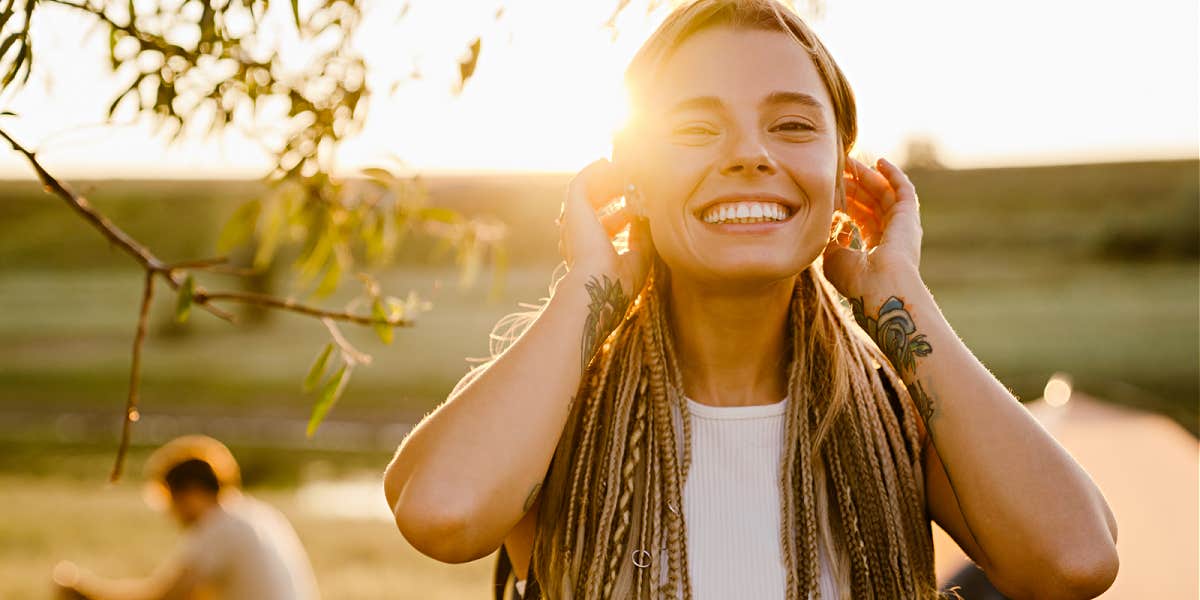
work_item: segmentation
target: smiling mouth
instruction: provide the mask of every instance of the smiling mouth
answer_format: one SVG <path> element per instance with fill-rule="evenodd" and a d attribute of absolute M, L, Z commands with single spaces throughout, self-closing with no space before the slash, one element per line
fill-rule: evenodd
<path fill-rule="evenodd" d="M 735 201 L 715 204 L 703 210 L 698 216 L 703 222 L 716 225 L 742 223 L 766 223 L 786 221 L 792 214 L 791 208 L 779 203 L 762 201 Z"/>

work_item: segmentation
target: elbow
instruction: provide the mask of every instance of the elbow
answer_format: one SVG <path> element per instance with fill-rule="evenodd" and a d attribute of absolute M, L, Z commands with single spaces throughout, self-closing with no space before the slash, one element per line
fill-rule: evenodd
<path fill-rule="evenodd" d="M 1062 591 L 1057 597 L 1068 598 L 1096 598 L 1111 587 L 1117 576 L 1119 568 L 1119 557 L 1114 544 L 1100 544 L 1094 551 L 1066 557 L 1057 568 L 1056 586 Z"/>
<path fill-rule="evenodd" d="M 464 563 L 482 558 L 499 548 L 500 541 L 492 544 L 481 538 L 475 511 L 471 502 L 461 494 L 447 493 L 422 493 L 409 484 L 407 474 L 403 473 L 395 458 L 384 473 L 384 493 L 398 529 L 411 546 L 423 554 L 441 562 L 452 563 Z"/>
<path fill-rule="evenodd" d="M 1095 598 L 1110 588 L 1117 577 L 1117 570 L 1120 566 L 1115 546 L 1104 545 L 1095 552 L 1081 553 L 1060 557 L 1049 573 L 1035 578 L 1025 578 L 1024 586 L 1001 589 L 1002 593 L 1009 595 L 1013 598 L 1030 598 L 1054 600 L 1076 600 L 1088 598 Z"/>
<path fill-rule="evenodd" d="M 423 554 L 441 562 L 457 564 L 478 560 L 495 551 L 499 546 L 499 542 L 492 544 L 483 540 L 476 525 L 478 521 L 472 517 L 474 513 L 463 506 L 461 502 L 432 501 L 415 498 L 413 494 L 401 493 L 393 506 L 395 524 L 409 544 Z"/>
<path fill-rule="evenodd" d="M 1020 576 L 995 576 L 993 582 L 999 591 L 1009 597 L 1055 600 L 1074 600 L 1098 597 L 1111 587 L 1117 576 L 1119 561 L 1115 546 L 1105 544 L 1088 552 L 1066 552 L 1055 558 L 1046 560 L 1043 564 L 1047 569 L 1039 569 L 1035 575 L 1033 569 L 1025 569 Z"/>

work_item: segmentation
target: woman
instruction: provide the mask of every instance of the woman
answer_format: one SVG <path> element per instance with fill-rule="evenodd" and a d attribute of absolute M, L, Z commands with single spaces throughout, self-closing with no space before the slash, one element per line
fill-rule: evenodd
<path fill-rule="evenodd" d="M 613 160 L 589 164 L 571 183 L 560 220 L 567 271 L 531 324 L 491 362 L 471 373 L 404 441 L 386 473 L 385 490 L 401 532 L 419 551 L 445 562 L 479 559 L 503 546 L 528 593 L 549 598 L 912 598 L 936 596 L 929 518 L 937 521 L 1005 594 L 1018 598 L 1091 598 L 1110 586 L 1117 568 L 1116 524 L 1100 492 L 1085 473 L 956 337 L 923 284 L 918 270 L 921 232 L 916 192 L 904 173 L 884 159 L 873 169 L 847 157 L 857 134 L 852 89 L 828 53 L 799 17 L 773 0 L 701 0 L 676 9 L 636 55 L 626 74 L 634 113 L 614 142 Z M 629 226 L 629 250 L 617 253 L 611 238 Z M 861 228 L 862 238 L 841 228 L 847 217 Z"/>

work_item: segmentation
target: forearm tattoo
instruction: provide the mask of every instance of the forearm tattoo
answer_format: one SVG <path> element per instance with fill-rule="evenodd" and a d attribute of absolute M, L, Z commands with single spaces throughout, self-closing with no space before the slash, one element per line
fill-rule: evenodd
<path fill-rule="evenodd" d="M 855 320 L 876 343 L 895 368 L 903 374 L 913 375 L 914 382 L 906 385 L 924 420 L 928 423 L 934 414 L 934 400 L 915 379 L 916 358 L 927 356 L 932 352 L 932 347 L 924 334 L 918 334 L 910 314 L 899 297 L 891 296 L 880 307 L 875 317 L 866 314 L 863 297 L 849 299 Z"/>
<path fill-rule="evenodd" d="M 599 279 L 594 275 L 584 284 L 590 299 L 587 319 L 583 330 L 582 343 L 581 373 L 585 370 L 599 342 L 605 338 L 616 326 L 623 316 L 629 301 L 622 288 L 620 281 L 611 279 L 603 274 Z"/>
<path fill-rule="evenodd" d="M 915 375 L 916 358 L 928 356 L 932 351 L 932 347 L 924 334 L 918 334 L 910 314 L 899 297 L 891 296 L 882 305 L 873 319 L 865 313 L 863 297 L 849 299 L 855 319 L 877 344 L 892 364 L 900 371 L 906 382 L 905 386 L 927 427 L 930 442 L 935 440 L 931 423 L 936 414 L 936 402 Z M 983 561 L 991 562 L 970 523 L 966 522 L 967 531 L 981 552 Z M 950 470 L 945 472 L 951 492 L 959 507 L 963 506 Z"/>

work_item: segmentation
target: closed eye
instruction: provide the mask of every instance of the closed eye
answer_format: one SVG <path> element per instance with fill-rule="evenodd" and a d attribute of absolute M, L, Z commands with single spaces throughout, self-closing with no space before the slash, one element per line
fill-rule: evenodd
<path fill-rule="evenodd" d="M 776 130 L 791 131 L 815 131 L 815 127 L 807 123 L 800 121 L 789 121 L 781 124 L 771 129 L 774 131 Z"/>
<path fill-rule="evenodd" d="M 684 135 L 702 135 L 715 134 L 716 132 L 708 128 L 700 126 L 687 126 L 675 130 L 674 133 Z"/>

